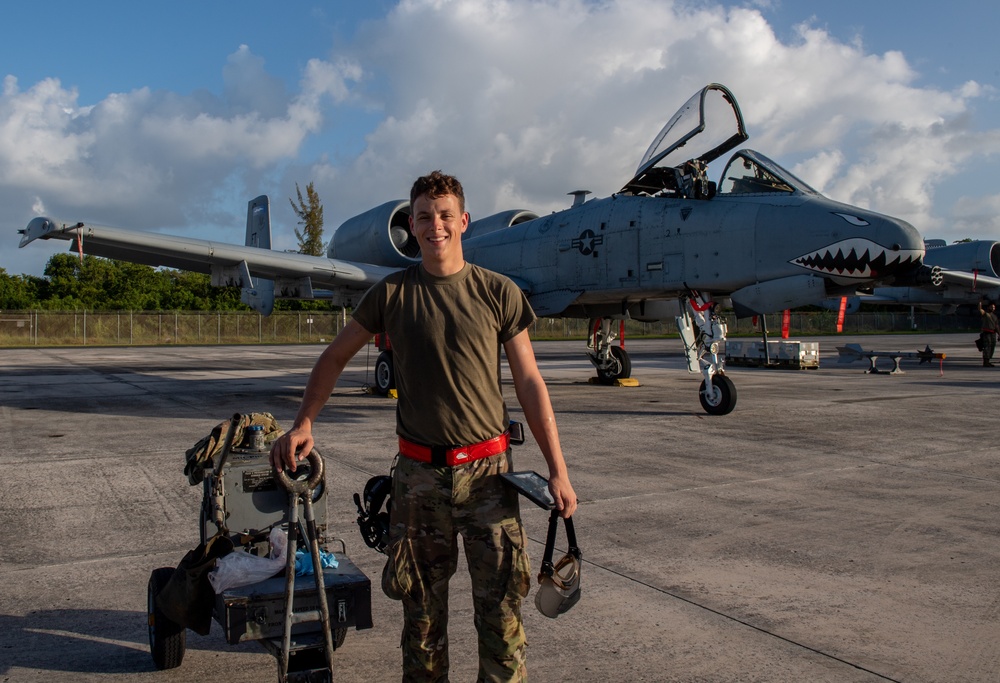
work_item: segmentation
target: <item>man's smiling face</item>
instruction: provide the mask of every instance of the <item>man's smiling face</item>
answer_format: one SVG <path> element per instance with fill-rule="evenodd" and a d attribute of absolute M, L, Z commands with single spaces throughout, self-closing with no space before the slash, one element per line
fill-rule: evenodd
<path fill-rule="evenodd" d="M 469 216 L 461 208 L 459 199 L 455 195 L 449 194 L 431 198 L 425 194 L 418 197 L 412 207 L 412 214 L 410 218 L 410 227 L 419 244 L 425 268 L 430 272 L 437 275 L 448 275 L 458 271 L 464 266 L 461 238 L 468 226 Z"/>

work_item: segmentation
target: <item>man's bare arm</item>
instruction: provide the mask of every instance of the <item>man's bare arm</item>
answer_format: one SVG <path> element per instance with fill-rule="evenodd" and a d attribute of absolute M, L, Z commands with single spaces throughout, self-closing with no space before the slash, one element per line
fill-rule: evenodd
<path fill-rule="evenodd" d="M 349 361 L 371 338 L 373 334 L 351 319 L 323 352 L 312 370 L 307 383 L 300 408 L 291 429 L 274 442 L 270 454 L 271 466 L 281 464 L 294 471 L 296 467 L 296 461 L 304 459 L 313 448 L 312 426 L 319 413 L 329 398 L 341 374 Z"/>
<path fill-rule="evenodd" d="M 549 468 L 549 487 L 562 517 L 569 517 L 576 511 L 577 497 L 570 482 L 560 443 L 554 414 L 547 389 L 539 372 L 528 333 L 526 329 L 504 344 L 504 348 L 514 381 L 516 395 L 526 417 L 529 428 L 538 444 Z"/>

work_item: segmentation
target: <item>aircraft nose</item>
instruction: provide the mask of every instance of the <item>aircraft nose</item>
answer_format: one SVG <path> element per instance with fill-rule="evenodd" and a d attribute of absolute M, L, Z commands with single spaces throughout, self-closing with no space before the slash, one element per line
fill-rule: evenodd
<path fill-rule="evenodd" d="M 923 239 L 919 232 L 908 222 L 890 216 L 872 214 L 868 219 L 874 229 L 873 241 L 885 248 L 884 258 L 874 258 L 871 264 L 871 276 L 880 281 L 892 280 L 911 275 L 921 269 L 925 251 Z"/>
<path fill-rule="evenodd" d="M 888 234 L 884 242 L 893 253 L 899 253 L 909 256 L 909 261 L 918 265 L 922 263 L 925 252 L 924 240 L 920 233 L 909 223 L 903 220 L 890 217 L 883 217 Z M 908 260 L 904 258 L 900 260 L 901 265 Z"/>
<path fill-rule="evenodd" d="M 823 236 L 833 240 L 822 247 L 801 255 L 791 261 L 798 266 L 845 284 L 859 280 L 884 281 L 908 273 L 920 267 L 924 256 L 924 245 L 920 235 L 908 222 L 888 216 L 859 210 L 854 207 L 833 206 L 824 220 L 817 214 L 816 225 L 824 225 L 830 230 Z"/>

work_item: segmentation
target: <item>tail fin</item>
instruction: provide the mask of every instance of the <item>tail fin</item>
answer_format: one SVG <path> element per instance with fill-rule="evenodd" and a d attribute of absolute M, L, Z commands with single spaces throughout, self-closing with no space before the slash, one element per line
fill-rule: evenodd
<path fill-rule="evenodd" d="M 271 235 L 269 211 L 269 201 L 267 195 L 262 195 L 248 202 L 246 238 L 245 245 L 269 250 L 271 246 Z M 274 281 L 269 279 L 257 277 L 250 287 L 243 287 L 240 300 L 264 316 L 270 315 L 274 306 Z"/>

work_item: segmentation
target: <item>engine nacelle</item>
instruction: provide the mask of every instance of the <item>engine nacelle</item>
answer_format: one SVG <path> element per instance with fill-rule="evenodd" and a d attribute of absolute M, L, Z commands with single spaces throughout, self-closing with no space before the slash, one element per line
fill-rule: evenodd
<path fill-rule="evenodd" d="M 945 246 L 928 248 L 925 254 L 924 263 L 932 266 L 938 266 L 942 269 L 975 272 L 994 278 L 1000 276 L 1000 242 L 978 240 L 976 241 L 959 243 Z"/>
<path fill-rule="evenodd" d="M 405 267 L 418 262 L 420 258 L 419 244 L 409 230 L 410 205 L 408 200 L 393 200 L 349 219 L 342 224 L 334 233 L 328 249 L 328 258 L 362 262 L 376 265 Z"/>
<path fill-rule="evenodd" d="M 525 210 L 508 210 L 470 222 L 465 234 L 463 240 L 484 235 L 499 230 L 508 228 L 538 218 L 538 214 Z"/>

